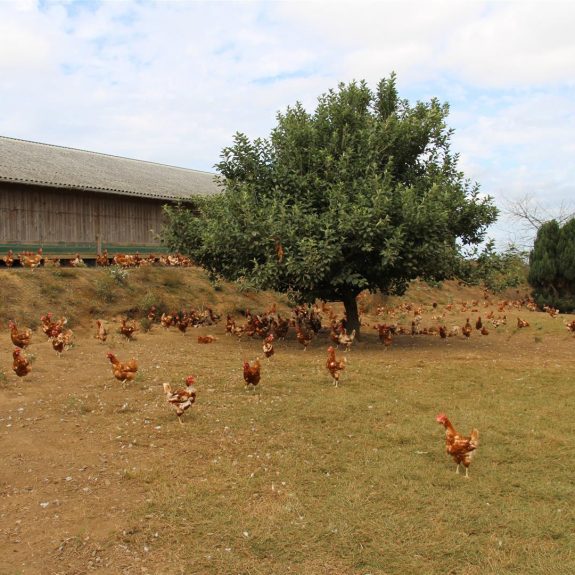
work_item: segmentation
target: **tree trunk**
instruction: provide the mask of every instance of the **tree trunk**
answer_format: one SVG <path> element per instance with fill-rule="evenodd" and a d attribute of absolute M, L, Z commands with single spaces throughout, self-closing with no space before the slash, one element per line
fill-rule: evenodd
<path fill-rule="evenodd" d="M 357 294 L 350 292 L 342 295 L 342 299 L 344 306 L 347 320 L 346 325 L 347 333 L 350 334 L 354 329 L 356 332 L 356 338 L 360 340 L 360 324 L 357 300 L 356 301 Z"/>

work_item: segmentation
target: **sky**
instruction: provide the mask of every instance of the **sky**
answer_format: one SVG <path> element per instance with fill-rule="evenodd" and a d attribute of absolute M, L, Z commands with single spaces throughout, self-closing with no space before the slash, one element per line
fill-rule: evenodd
<path fill-rule="evenodd" d="M 503 214 L 488 233 L 502 250 L 510 242 L 529 245 L 530 234 L 506 214 L 509 206 L 528 197 L 529 205 L 552 218 L 575 207 L 575 0 L 416 0 L 367 2 L 288 1 L 0 0 L 0 135 L 213 172 L 223 148 L 232 144 L 235 132 L 242 132 L 251 138 L 267 137 L 276 124 L 276 114 L 299 101 L 312 113 L 320 95 L 342 82 L 365 80 L 374 90 L 378 81 L 396 72 L 399 95 L 413 103 L 435 97 L 451 106 L 447 124 L 453 129 L 452 151 L 459 153 L 459 167 L 469 179 L 480 184 L 482 194 L 491 195 Z"/>

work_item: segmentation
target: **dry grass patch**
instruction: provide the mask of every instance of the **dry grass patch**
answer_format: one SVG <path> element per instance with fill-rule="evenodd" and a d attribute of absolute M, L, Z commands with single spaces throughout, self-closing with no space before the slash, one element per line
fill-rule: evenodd
<path fill-rule="evenodd" d="M 377 331 L 366 328 L 364 338 L 349 353 L 339 388 L 333 387 L 325 367 L 327 333 L 317 338 L 305 353 L 293 338 L 278 343 L 272 361 L 262 360 L 262 383 L 255 390 L 245 390 L 241 369 L 243 358 L 253 359 L 261 353 L 261 340 L 238 340 L 224 335 L 224 324 L 190 331 L 187 335 L 155 326 L 132 342 L 113 338 L 104 346 L 80 328 L 75 348 L 57 357 L 40 332 L 30 350 L 36 358 L 29 378 L 19 381 L 10 370 L 9 334 L 0 355 L 6 382 L 0 382 L 0 441 L 4 445 L 0 573 L 403 574 L 409 573 L 456 575 L 574 573 L 573 460 L 569 457 L 574 440 L 571 359 L 575 339 L 548 315 L 527 312 L 532 327 L 517 331 L 512 311 L 508 323 L 482 338 L 475 331 L 470 339 L 398 336 L 389 350 L 377 341 Z M 222 313 L 227 307 L 249 304 L 254 311 L 266 308 L 272 299 L 268 295 L 260 303 L 254 294 L 238 294 L 228 286 L 220 291 L 207 294 L 207 279 L 182 275 L 185 291 L 168 301 L 168 290 L 156 292 L 161 269 L 143 270 L 140 287 L 134 275 L 127 278 L 132 300 L 122 302 L 127 309 L 148 297 L 165 296 L 167 306 L 179 300 L 188 306 L 212 304 Z M 472 427 L 479 427 L 481 443 L 468 480 L 454 474 L 455 466 L 444 452 L 443 429 L 434 421 L 438 411 L 447 412 L 457 429 L 468 434 Z M 198 401 L 184 416 L 182 426 L 162 394 L 163 381 L 181 384 L 185 376 L 195 374 L 198 382 Z M 105 353 L 112 348 L 122 358 L 136 357 L 141 365 L 135 382 L 124 387 L 114 380 Z M 198 345 L 196 335 L 215 334 L 219 340 L 209 345 Z M 454 312 L 448 319 L 461 325 L 466 317 Z M 78 270 L 77 280 L 99 270 Z M 109 317 L 124 308 L 113 303 Z"/>

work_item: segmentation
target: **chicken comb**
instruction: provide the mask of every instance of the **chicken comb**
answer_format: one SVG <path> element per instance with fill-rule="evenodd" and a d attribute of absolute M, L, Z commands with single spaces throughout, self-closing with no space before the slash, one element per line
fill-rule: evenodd
<path fill-rule="evenodd" d="M 443 422 L 448 417 L 442 412 L 436 416 L 436 421 L 439 422 Z"/>

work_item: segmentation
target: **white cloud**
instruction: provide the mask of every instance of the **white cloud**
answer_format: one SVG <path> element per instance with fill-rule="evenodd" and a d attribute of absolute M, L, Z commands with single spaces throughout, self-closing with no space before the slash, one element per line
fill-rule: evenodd
<path fill-rule="evenodd" d="M 575 20 L 575 2 L 440 1 L 326 2 L 58 2 L 6 1 L 0 2 L 0 134 L 208 170 L 218 161 L 222 147 L 231 144 L 234 131 L 243 131 L 251 137 L 266 136 L 275 123 L 275 113 L 298 100 L 311 110 L 320 94 L 344 81 L 364 78 L 372 85 L 395 69 L 400 94 L 413 100 L 434 97 L 451 102 L 455 151 L 461 151 L 461 165 L 467 175 L 481 183 L 483 191 L 499 197 L 543 190 L 550 203 L 572 193 L 575 110 L 573 94 L 575 73 L 575 37 L 569 29 Z"/>

